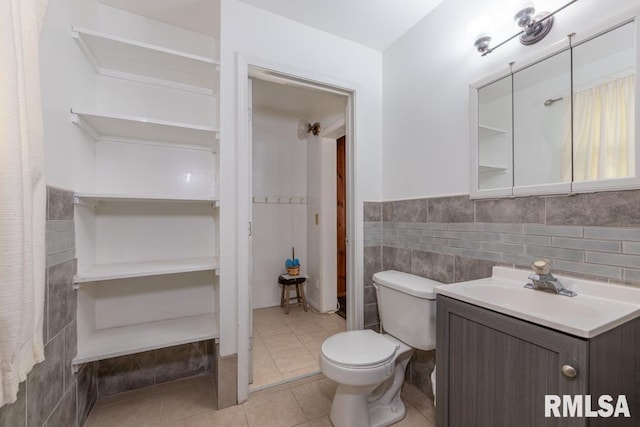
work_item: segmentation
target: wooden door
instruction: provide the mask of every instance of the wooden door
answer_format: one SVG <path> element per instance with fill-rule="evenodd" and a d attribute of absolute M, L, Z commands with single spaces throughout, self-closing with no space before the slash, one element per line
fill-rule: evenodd
<path fill-rule="evenodd" d="M 337 296 L 342 297 L 346 296 L 346 234 L 347 227 L 346 202 L 346 138 L 343 136 L 336 141 L 337 153 L 336 160 L 337 168 L 336 172 L 337 192 L 337 202 L 336 206 L 337 212 Z"/>

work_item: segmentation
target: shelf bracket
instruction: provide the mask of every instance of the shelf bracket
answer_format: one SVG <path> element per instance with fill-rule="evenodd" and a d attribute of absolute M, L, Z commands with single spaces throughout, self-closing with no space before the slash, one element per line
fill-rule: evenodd
<path fill-rule="evenodd" d="M 88 203 L 85 201 L 80 197 L 76 195 L 74 195 L 73 198 L 74 205 L 79 206 L 84 206 L 88 207 L 95 208 L 98 206 L 97 203 Z"/>
<path fill-rule="evenodd" d="M 98 61 L 93 52 L 86 43 L 79 32 L 72 26 L 71 29 L 71 35 L 77 42 L 93 67 L 96 72 L 100 75 L 101 68 Z"/>
<path fill-rule="evenodd" d="M 87 133 L 89 135 L 96 141 L 100 141 L 100 134 L 83 118 L 79 114 L 75 113 L 72 108 L 71 113 L 71 122 Z"/>
<path fill-rule="evenodd" d="M 81 367 L 81 365 L 72 362 L 71 369 L 72 374 L 74 374 L 74 375 L 78 373 Z"/>

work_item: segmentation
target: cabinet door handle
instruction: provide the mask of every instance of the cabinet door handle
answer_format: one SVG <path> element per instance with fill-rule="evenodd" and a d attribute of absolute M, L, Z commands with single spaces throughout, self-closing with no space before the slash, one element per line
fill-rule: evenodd
<path fill-rule="evenodd" d="M 562 372 L 565 377 L 572 379 L 576 377 L 577 375 L 577 370 L 573 367 L 570 365 L 563 365 L 561 369 Z"/>

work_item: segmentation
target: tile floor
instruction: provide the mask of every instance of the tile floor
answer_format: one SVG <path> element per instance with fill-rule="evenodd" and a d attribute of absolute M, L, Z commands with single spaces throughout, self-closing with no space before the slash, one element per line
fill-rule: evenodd
<path fill-rule="evenodd" d="M 278 307 L 254 310 L 254 383 L 249 387 L 252 391 L 247 403 L 218 411 L 212 408 L 215 397 L 212 376 L 203 376 L 176 381 L 108 397 L 97 402 L 84 427 L 150 427 L 154 426 L 191 427 L 205 426 L 258 427 L 332 426 L 328 416 L 336 384 L 320 374 L 312 375 L 319 370 L 318 357 L 321 344 L 329 336 L 345 330 L 345 320 L 336 314 L 328 315 L 302 311 L 301 307 L 293 306 L 288 316 Z M 407 427 L 417 426 L 434 427 L 435 417 L 433 403 L 413 386 L 405 384 L 403 391 L 403 399 L 407 405 L 407 416 L 396 426 Z M 284 382 L 274 387 L 267 386 Z"/>
<path fill-rule="evenodd" d="M 328 416 L 336 384 L 320 374 L 260 391 L 250 393 L 249 401 L 244 404 L 221 410 L 213 409 L 214 396 L 212 376 L 203 376 L 177 381 L 117 395 L 98 401 L 84 427 L 149 427 L 153 426 L 196 427 L 200 426 L 215 427 L 223 426 L 234 427 L 261 427 L 332 426 Z M 405 384 L 402 395 L 407 407 L 406 417 L 395 425 L 399 427 L 434 427 L 434 410 L 433 403 L 413 386 Z"/>
<path fill-rule="evenodd" d="M 332 335 L 345 330 L 345 319 L 335 314 L 323 314 L 315 313 L 310 309 L 306 312 L 299 306 L 291 306 L 289 316 L 279 307 L 274 307 L 254 310 L 254 360 L 254 377 L 249 389 L 254 390 L 301 376 L 312 374 L 320 371 L 318 359 L 321 345 L 324 340 Z"/>

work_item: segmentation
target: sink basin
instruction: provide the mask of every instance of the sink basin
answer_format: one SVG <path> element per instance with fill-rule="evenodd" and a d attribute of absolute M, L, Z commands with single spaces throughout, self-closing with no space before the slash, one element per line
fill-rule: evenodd
<path fill-rule="evenodd" d="M 611 329 L 636 317 L 640 317 L 640 289 L 555 275 L 566 287 L 578 293 L 576 297 L 568 297 L 542 291 L 525 288 L 524 284 L 528 282 L 529 271 L 502 267 L 494 267 L 493 275 L 489 278 L 436 287 L 436 293 L 486 308 L 581 337 L 590 338 Z"/>

